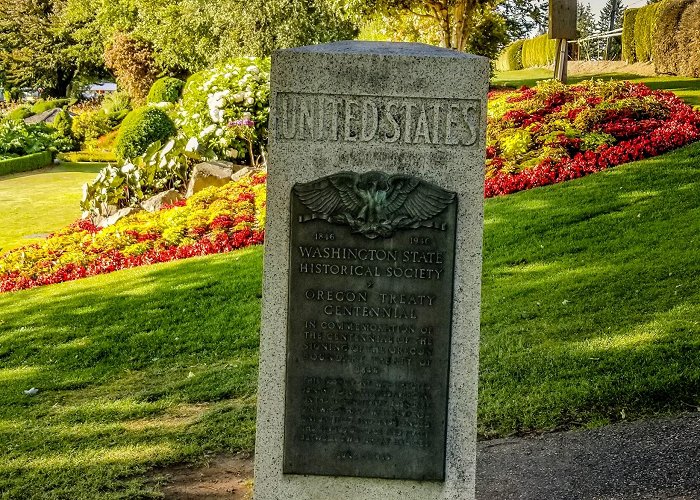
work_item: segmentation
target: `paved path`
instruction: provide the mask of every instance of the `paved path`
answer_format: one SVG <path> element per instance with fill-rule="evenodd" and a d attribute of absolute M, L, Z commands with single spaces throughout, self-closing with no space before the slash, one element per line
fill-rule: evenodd
<path fill-rule="evenodd" d="M 651 499 L 700 500 L 700 411 L 677 418 L 618 424 L 592 430 L 550 434 L 535 438 L 502 439 L 479 443 L 477 474 L 477 500 L 604 500 Z"/>

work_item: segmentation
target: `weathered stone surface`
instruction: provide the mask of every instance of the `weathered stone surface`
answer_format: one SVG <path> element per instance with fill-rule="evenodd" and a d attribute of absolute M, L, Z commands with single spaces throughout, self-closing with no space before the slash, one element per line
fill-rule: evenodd
<path fill-rule="evenodd" d="M 215 186 L 221 186 L 226 184 L 230 181 L 233 174 L 242 167 L 226 161 L 211 161 L 198 164 L 194 166 L 185 196 L 188 198 L 194 194 L 208 187 Z"/>
<path fill-rule="evenodd" d="M 24 122 L 28 124 L 34 124 L 41 123 L 52 124 L 55 119 L 56 115 L 61 112 L 61 108 L 54 108 L 34 115 L 24 119 Z"/>
<path fill-rule="evenodd" d="M 342 42 L 280 51 L 273 56 L 267 217 L 255 469 L 256 500 L 321 500 L 330 497 L 351 500 L 470 500 L 475 497 L 476 417 L 486 104 L 489 64 L 484 58 L 418 44 Z M 438 350 L 423 355 L 411 352 L 421 341 L 450 346 L 446 409 L 441 409 L 431 390 L 440 390 L 440 382 L 420 388 L 420 360 L 445 362 Z M 407 200 L 422 182 L 455 195 L 456 224 L 446 211 L 428 217 Z M 413 446 L 392 411 L 403 403 L 414 405 L 430 400 L 429 416 L 417 416 L 411 423 L 438 427 L 446 420 L 446 432 L 415 433 Z M 371 312 L 385 301 L 424 301 L 395 316 L 379 318 Z M 406 361 L 405 370 L 386 366 L 391 354 L 386 347 L 399 348 L 401 339 L 410 348 L 407 357 L 396 353 L 398 362 Z M 302 397 L 299 415 L 306 425 L 285 421 L 289 408 L 284 402 Z M 327 181 L 340 191 L 302 192 L 294 202 L 295 186 L 320 185 Z M 385 262 L 367 262 L 368 251 L 389 250 L 400 252 Z M 431 451 L 425 460 L 444 461 L 444 471 L 415 459 L 424 451 L 422 439 Z M 392 339 L 386 344 L 359 332 L 376 330 Z M 436 280 L 454 279 L 451 296 Z M 405 433 L 388 444 L 388 427 Z M 335 363 L 317 358 L 322 353 L 340 354 Z M 344 359 L 362 348 L 361 363 Z M 453 243 L 440 240 L 452 224 Z M 347 172 L 349 182 L 325 177 Z M 294 461 L 308 453 L 307 463 L 297 468 Z M 361 303 L 345 303 L 351 291 Z M 400 267 L 402 276 L 381 274 Z M 340 407 L 346 408 L 349 418 L 335 411 Z M 412 465 L 388 465 L 405 459 Z M 306 374 L 307 378 L 290 382 L 290 378 Z M 362 275 L 356 265 L 373 274 Z M 450 312 L 436 312 L 447 304 Z M 424 326 L 436 328 L 419 334 Z"/>
<path fill-rule="evenodd" d="M 231 180 L 236 181 L 252 175 L 256 170 L 250 167 L 244 167 L 239 170 L 233 173 L 231 177 Z"/>
<path fill-rule="evenodd" d="M 109 216 L 103 218 L 96 223 L 97 227 L 103 228 L 110 226 L 114 224 L 121 219 L 128 216 L 141 210 L 141 207 L 128 207 L 116 211 L 115 213 Z"/>
<path fill-rule="evenodd" d="M 148 212 L 154 212 L 160 210 L 163 205 L 170 204 L 184 199 L 183 195 L 175 189 L 170 189 L 147 199 L 141 203 L 141 207 Z"/>

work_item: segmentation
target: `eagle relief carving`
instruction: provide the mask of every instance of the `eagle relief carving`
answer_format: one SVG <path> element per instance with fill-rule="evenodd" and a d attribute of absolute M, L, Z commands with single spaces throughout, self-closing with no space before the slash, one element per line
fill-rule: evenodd
<path fill-rule="evenodd" d="M 332 223 L 350 226 L 353 232 L 361 234 L 372 239 L 379 237 L 391 237 L 397 230 L 424 227 L 446 230 L 445 223 L 430 220 L 441 214 L 450 204 L 455 202 L 456 194 L 409 175 L 388 175 L 382 172 L 373 171 L 366 173 L 342 172 L 306 183 L 294 185 L 293 191 L 301 202 L 311 213 L 299 217 L 299 222 L 306 222 L 319 219 Z"/>

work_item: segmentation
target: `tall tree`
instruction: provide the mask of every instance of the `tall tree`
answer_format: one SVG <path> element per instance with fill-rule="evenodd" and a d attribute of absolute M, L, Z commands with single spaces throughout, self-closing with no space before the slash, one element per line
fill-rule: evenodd
<path fill-rule="evenodd" d="M 63 4 L 62 0 L 0 0 L 0 64 L 3 69 L 8 86 L 43 88 L 48 95 L 61 96 L 65 95 L 69 85 L 74 76 L 77 66 L 68 49 L 72 41 L 65 37 L 57 23 Z"/>
<path fill-rule="evenodd" d="M 537 35 L 546 33 L 548 24 L 548 2 L 535 0 L 507 0 L 497 6 L 497 10 L 505 20 L 510 40 L 515 40 L 527 38 L 533 35 Z"/>
<path fill-rule="evenodd" d="M 602 33 L 614 30 L 622 27 L 624 11 L 624 7 L 621 0 L 608 0 L 600 14 L 598 25 L 598 31 Z M 606 60 L 617 59 L 621 53 L 621 37 L 608 38 L 604 43 L 605 47 L 604 57 Z"/>
<path fill-rule="evenodd" d="M 435 27 L 438 34 L 441 46 L 462 51 L 467 48 L 470 38 L 474 36 L 481 17 L 484 13 L 493 11 L 497 7 L 498 0 L 378 0 L 377 6 L 390 15 L 400 15 L 409 13 L 422 18 L 430 20 Z"/>
<path fill-rule="evenodd" d="M 580 39 L 589 37 L 597 32 L 597 24 L 591 9 L 591 5 L 589 4 L 577 3 L 577 31 Z M 579 43 L 579 58 L 584 58 L 588 60 L 592 59 L 594 55 L 598 53 L 597 48 L 597 41 L 593 40 L 584 41 Z"/>

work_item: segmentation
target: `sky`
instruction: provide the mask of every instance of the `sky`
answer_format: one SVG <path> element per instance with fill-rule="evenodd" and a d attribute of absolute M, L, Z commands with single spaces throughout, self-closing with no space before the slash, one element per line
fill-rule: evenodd
<path fill-rule="evenodd" d="M 599 14 L 605 5 L 607 0 L 577 0 L 583 4 L 590 3 L 593 13 L 597 20 Z M 647 1 L 645 0 L 622 0 L 623 5 L 626 7 L 640 7 L 646 5 Z"/>

